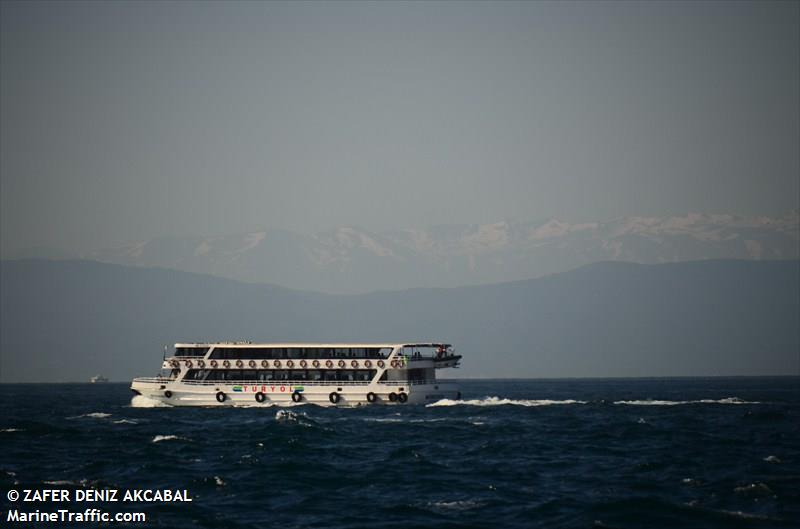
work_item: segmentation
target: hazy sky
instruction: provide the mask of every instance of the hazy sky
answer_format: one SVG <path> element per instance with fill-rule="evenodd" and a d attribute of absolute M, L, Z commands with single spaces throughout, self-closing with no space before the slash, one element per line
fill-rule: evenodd
<path fill-rule="evenodd" d="M 569 220 L 606 219 L 620 215 L 684 213 L 688 211 L 779 214 L 798 207 L 800 8 L 798 2 L 679 2 L 445 3 L 101 2 L 2 2 L 0 173 L 2 252 L 38 244 L 81 250 L 163 235 L 220 234 L 276 227 L 309 232 L 349 223 L 369 228 L 556 217 Z"/>

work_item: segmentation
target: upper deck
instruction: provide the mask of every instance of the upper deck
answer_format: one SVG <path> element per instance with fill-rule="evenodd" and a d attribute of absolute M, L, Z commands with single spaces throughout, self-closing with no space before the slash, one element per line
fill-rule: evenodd
<path fill-rule="evenodd" d="M 359 348 L 380 349 L 387 348 L 391 349 L 398 348 L 451 348 L 452 344 L 441 342 L 410 342 L 388 343 L 274 343 L 258 343 L 247 341 L 233 341 L 229 342 L 205 342 L 183 343 L 176 343 L 174 348 L 200 348 L 223 347 L 246 348 L 300 348 L 323 349 L 344 349 Z"/>

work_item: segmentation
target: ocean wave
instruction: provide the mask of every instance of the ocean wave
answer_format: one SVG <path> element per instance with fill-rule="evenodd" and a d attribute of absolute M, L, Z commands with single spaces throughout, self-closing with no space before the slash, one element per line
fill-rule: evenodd
<path fill-rule="evenodd" d="M 281 422 L 308 422 L 309 420 L 305 413 L 298 413 L 288 410 L 282 409 L 277 411 L 275 416 L 275 420 Z"/>
<path fill-rule="evenodd" d="M 113 421 L 114 424 L 134 424 L 132 425 L 138 424 L 138 422 L 134 420 L 125 419 L 121 419 L 119 420 Z"/>
<path fill-rule="evenodd" d="M 483 502 L 472 500 L 460 500 L 456 501 L 445 501 L 431 502 L 426 505 L 433 510 L 442 511 L 462 511 L 469 510 L 481 507 L 486 504 Z"/>
<path fill-rule="evenodd" d="M 755 482 L 743 486 L 739 486 L 734 488 L 734 492 L 737 494 L 742 494 L 750 496 L 765 496 L 772 495 L 773 491 L 765 484 L 761 482 Z"/>
<path fill-rule="evenodd" d="M 729 398 L 715 399 L 706 399 L 681 401 L 665 400 L 654 400 L 650 399 L 644 400 L 623 400 L 614 402 L 615 405 L 659 406 L 670 406 L 692 404 L 732 404 L 736 405 L 749 404 L 759 404 L 759 402 L 753 401 L 745 401 L 735 397 L 727 397 Z"/>
<path fill-rule="evenodd" d="M 132 398 L 131 403 L 131 407 L 138 408 L 146 408 L 169 407 L 173 407 L 159 400 L 154 399 L 141 395 L 137 395 Z"/>
<path fill-rule="evenodd" d="M 84 414 L 76 416 L 68 417 L 66 418 L 68 419 L 91 418 L 101 419 L 110 417 L 111 415 L 110 413 L 98 412 L 92 412 Z"/>
<path fill-rule="evenodd" d="M 0 432 L 8 433 L 19 432 L 24 431 L 24 429 L 16 428 L 7 428 L 0 430 Z"/>
<path fill-rule="evenodd" d="M 182 437 L 175 435 L 156 435 L 151 442 L 154 443 L 171 440 L 182 440 L 189 441 L 190 439 Z"/>
<path fill-rule="evenodd" d="M 517 400 L 505 398 L 501 398 L 493 396 L 480 399 L 464 400 L 459 400 L 443 399 L 427 405 L 427 407 L 456 406 L 464 405 L 473 406 L 489 406 L 510 405 L 530 407 L 558 405 L 581 404 L 586 404 L 586 401 L 568 399 L 564 400 L 552 400 L 548 399 L 534 400 Z"/>
<path fill-rule="evenodd" d="M 389 417 L 372 418 L 369 417 L 362 419 L 367 422 L 392 423 L 416 423 L 414 424 L 423 423 L 450 422 L 459 422 L 463 419 L 442 417 L 428 418 L 419 418 L 415 419 L 411 418 Z"/>

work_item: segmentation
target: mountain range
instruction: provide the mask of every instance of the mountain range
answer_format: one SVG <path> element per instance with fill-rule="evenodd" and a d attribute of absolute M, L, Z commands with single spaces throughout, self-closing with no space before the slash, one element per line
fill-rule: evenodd
<path fill-rule="evenodd" d="M 570 270 L 589 263 L 611 260 L 650 264 L 708 259 L 800 259 L 800 218 L 795 211 L 781 217 L 749 217 L 697 214 L 667 217 L 626 217 L 605 222 L 571 223 L 550 219 L 539 222 L 501 222 L 478 225 L 449 225 L 375 232 L 356 227 L 343 227 L 310 235 L 277 229 L 215 237 L 161 237 L 78 255 L 35 250 L 19 257 L 79 258 L 124 265 L 167 268 L 202 273 L 249 282 L 276 284 L 290 288 L 332 293 L 353 293 L 423 287 L 447 287 L 493 283 L 533 278 Z"/>
<path fill-rule="evenodd" d="M 119 381 L 154 373 L 160 366 L 163 345 L 186 341 L 252 340 L 257 341 L 449 341 L 464 355 L 463 367 L 449 376 L 534 377 L 798 374 L 800 340 L 800 260 L 756 261 L 716 260 L 649 265 L 614 262 L 595 263 L 571 271 L 528 280 L 458 288 L 426 288 L 352 295 L 331 295 L 235 281 L 202 274 L 74 260 L 5 260 L 0 263 L 0 382 L 84 381 L 99 372 Z"/>

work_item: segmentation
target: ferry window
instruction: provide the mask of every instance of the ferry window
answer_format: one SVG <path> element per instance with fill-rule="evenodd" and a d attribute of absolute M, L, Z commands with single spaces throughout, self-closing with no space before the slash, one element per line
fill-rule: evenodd
<path fill-rule="evenodd" d="M 200 357 L 204 356 L 208 352 L 209 348 L 192 347 L 182 347 L 180 348 L 176 348 L 175 353 L 175 357 Z"/>
<path fill-rule="evenodd" d="M 277 370 L 273 372 L 274 381 L 275 380 L 287 380 L 288 378 L 288 371 Z"/>
<path fill-rule="evenodd" d="M 270 371 L 262 370 L 258 372 L 258 379 L 263 381 L 272 379 L 272 371 Z"/>
<path fill-rule="evenodd" d="M 260 348 L 247 348 L 247 358 L 254 359 L 262 359 L 266 358 L 266 349 Z"/>
<path fill-rule="evenodd" d="M 187 372 L 185 379 L 187 380 L 203 380 L 206 374 L 205 370 L 192 369 Z"/>
<path fill-rule="evenodd" d="M 307 373 L 307 380 L 315 381 L 322 380 L 322 372 L 318 370 L 309 370 Z"/>
<path fill-rule="evenodd" d="M 304 371 L 294 370 L 290 372 L 290 375 L 289 379 L 292 380 L 305 380 L 305 378 L 306 372 Z"/>
<path fill-rule="evenodd" d="M 242 380 L 242 371 L 238 370 L 230 370 L 232 371 L 228 371 L 227 378 L 227 380 Z"/>
<path fill-rule="evenodd" d="M 233 359 L 234 357 L 233 348 L 215 348 L 212 353 L 210 358 L 215 359 Z"/>
<path fill-rule="evenodd" d="M 242 375 L 242 379 L 245 380 L 257 380 L 256 371 L 250 370 L 246 370 L 248 371 L 243 371 Z"/>

